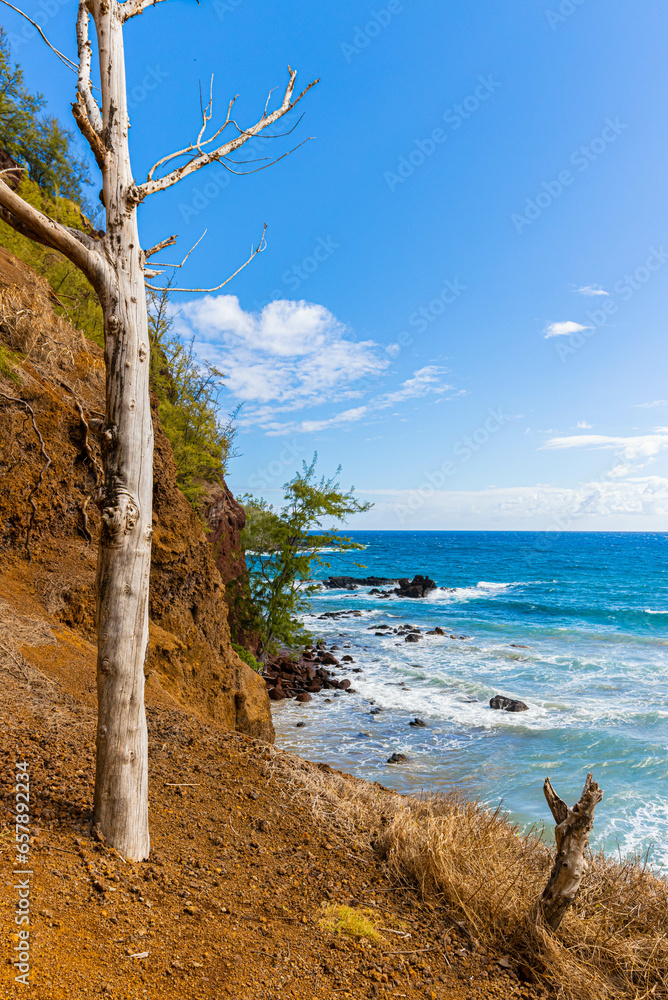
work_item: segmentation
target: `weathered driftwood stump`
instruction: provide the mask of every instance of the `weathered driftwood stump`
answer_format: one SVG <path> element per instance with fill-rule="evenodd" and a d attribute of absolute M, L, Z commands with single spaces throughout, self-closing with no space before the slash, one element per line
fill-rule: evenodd
<path fill-rule="evenodd" d="M 558 928 L 566 912 L 576 899 L 587 867 L 584 854 L 593 825 L 595 808 L 604 794 L 589 772 L 580 800 L 571 809 L 555 792 L 548 777 L 544 784 L 544 794 L 555 820 L 556 855 L 550 878 L 538 904 L 538 919 L 553 930 Z"/>

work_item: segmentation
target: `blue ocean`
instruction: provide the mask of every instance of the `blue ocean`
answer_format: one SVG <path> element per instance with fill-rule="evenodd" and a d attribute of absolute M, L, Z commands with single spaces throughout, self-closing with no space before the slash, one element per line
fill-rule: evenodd
<path fill-rule="evenodd" d="M 644 853 L 665 874 L 668 855 L 668 533 L 413 532 L 349 532 L 364 550 L 323 556 L 331 562 L 317 576 L 396 577 L 431 576 L 441 588 L 423 599 L 373 596 L 365 586 L 354 591 L 321 589 L 315 596 L 305 622 L 313 635 L 339 647 L 336 656 L 351 655 L 355 662 L 336 674 L 350 678 L 356 693 L 323 691 L 304 706 L 291 701 L 273 705 L 278 743 L 283 748 L 406 793 L 461 788 L 467 796 L 504 809 L 523 828 L 542 823 L 553 826 L 541 788 L 548 775 L 559 795 L 571 804 L 578 799 L 588 770 L 606 792 L 597 812 L 591 844 L 613 854 Z M 406 643 L 402 635 L 375 636 L 377 625 L 415 625 L 424 632 L 418 643 Z M 491 710 L 488 702 L 495 693 L 523 700 L 530 710 L 517 714 Z M 360 611 L 361 615 L 336 619 L 319 617 L 328 611 Z M 403 753 L 409 760 L 394 766 L 386 762 L 391 753 Z M 437 625 L 448 633 L 446 637 L 423 634 Z M 427 723 L 423 729 L 408 725 L 416 717 Z"/>

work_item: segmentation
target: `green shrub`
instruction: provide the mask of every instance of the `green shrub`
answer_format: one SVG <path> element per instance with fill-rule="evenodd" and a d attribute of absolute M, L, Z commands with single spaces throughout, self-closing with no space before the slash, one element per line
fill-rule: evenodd
<path fill-rule="evenodd" d="M 16 359 L 14 353 L 2 344 L 0 342 L 0 375 L 7 377 L 18 385 L 20 382 L 15 370 L 16 364 Z"/>
<path fill-rule="evenodd" d="M 251 653 L 238 644 L 233 642 L 232 646 L 234 650 L 242 660 L 256 672 L 261 674 L 263 669 L 262 666 Z"/>

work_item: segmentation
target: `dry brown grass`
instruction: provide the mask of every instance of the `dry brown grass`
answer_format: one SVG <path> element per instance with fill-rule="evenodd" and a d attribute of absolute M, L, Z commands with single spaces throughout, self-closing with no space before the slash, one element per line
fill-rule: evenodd
<path fill-rule="evenodd" d="M 70 372 L 75 366 L 75 357 L 79 352 L 88 350 L 88 343 L 84 335 L 76 330 L 65 320 L 55 314 L 49 296 L 40 288 L 27 289 L 16 286 L 0 288 L 0 336 L 10 349 L 20 355 L 20 366 L 27 361 L 44 374 L 51 375 L 60 372 Z"/>
<path fill-rule="evenodd" d="M 6 602 L 0 599 L 0 641 L 16 652 L 23 646 L 54 645 L 56 641 L 49 623 L 44 618 L 23 615 L 19 613 Z"/>
<path fill-rule="evenodd" d="M 462 923 L 479 943 L 506 953 L 530 970 L 535 980 L 568 1000 L 666 1000 L 668 996 L 668 882 L 653 874 L 640 858 L 617 862 L 598 854 L 591 857 L 581 893 L 556 935 L 536 926 L 533 916 L 535 905 L 548 879 L 552 862 L 552 848 L 536 833 L 523 834 L 502 815 L 454 794 L 417 799 L 389 792 L 377 786 L 321 769 L 289 755 L 275 752 L 275 765 L 300 795 L 307 796 L 319 822 L 349 829 L 379 852 L 398 881 L 416 886 L 424 898 L 440 903 L 451 918 Z"/>

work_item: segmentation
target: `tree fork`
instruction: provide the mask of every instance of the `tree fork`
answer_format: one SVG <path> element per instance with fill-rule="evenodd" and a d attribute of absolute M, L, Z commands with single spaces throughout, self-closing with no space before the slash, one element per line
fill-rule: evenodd
<path fill-rule="evenodd" d="M 556 856 L 549 880 L 538 903 L 537 919 L 553 930 L 557 930 L 566 913 L 577 897 L 587 866 L 584 856 L 590 833 L 593 827 L 595 806 L 603 799 L 603 792 L 593 778 L 592 774 L 588 773 L 582 794 L 578 802 L 571 809 L 555 792 L 548 777 L 544 784 L 544 793 L 548 804 L 555 820 Z"/>

